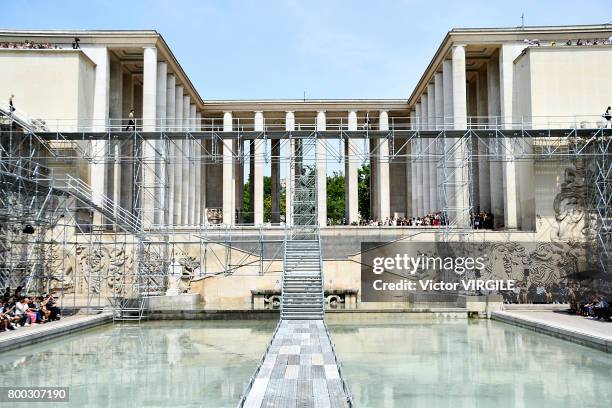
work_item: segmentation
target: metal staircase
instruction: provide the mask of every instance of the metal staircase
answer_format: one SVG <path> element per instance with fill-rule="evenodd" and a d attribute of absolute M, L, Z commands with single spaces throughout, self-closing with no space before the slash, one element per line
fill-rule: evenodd
<path fill-rule="evenodd" d="M 293 205 L 293 226 L 287 229 L 285 236 L 284 266 L 281 297 L 281 320 L 311 320 L 324 318 L 324 303 L 322 263 L 319 227 L 317 223 L 317 195 L 316 154 L 317 141 L 316 132 L 296 141 L 298 148 L 293 163 L 295 176 L 292 201 Z"/>
<path fill-rule="evenodd" d="M 83 180 L 67 175 L 62 178 L 54 177 L 51 170 L 29 157 L 14 156 L 0 144 L 0 184 L 2 188 L 0 218 L 6 223 L 24 219 L 36 225 L 53 226 L 52 220 L 42 219 L 52 213 L 57 217 L 64 213 L 52 207 L 60 205 L 52 197 L 63 196 L 66 208 L 87 208 L 97 211 L 113 223 L 120 230 L 133 235 L 137 244 L 135 269 L 131 279 L 114 284 L 121 289 L 115 291 L 111 300 L 115 320 L 141 320 L 148 306 L 148 296 L 162 293 L 165 289 L 165 279 L 167 264 L 165 253 L 167 242 L 162 238 L 152 239 L 151 234 L 143 229 L 142 219 L 103 194 L 97 193 Z M 15 254 L 6 252 L 11 248 L 4 243 L 0 249 L 0 263 L 5 266 L 0 269 L 1 287 L 23 285 L 29 290 L 46 260 L 39 253 L 45 245 L 36 243 L 39 237 L 21 244 L 24 249 L 32 247 L 31 251 Z M 22 265 L 30 265 L 28 275 L 23 277 L 25 281 L 14 282 L 16 274 L 14 270 Z M 99 246 L 103 228 L 96 226 L 96 230 L 92 229 L 89 233 L 99 238 L 90 245 Z M 10 194 L 16 195 L 20 205 L 10 205 L 14 200 Z M 81 203 L 77 205 L 68 203 L 71 201 Z"/>
<path fill-rule="evenodd" d="M 320 241 L 316 240 L 292 240 L 286 241 L 285 248 L 281 311 L 281 319 L 300 319 L 304 320 L 323 319 L 324 315 L 324 304 L 321 261 Z"/>

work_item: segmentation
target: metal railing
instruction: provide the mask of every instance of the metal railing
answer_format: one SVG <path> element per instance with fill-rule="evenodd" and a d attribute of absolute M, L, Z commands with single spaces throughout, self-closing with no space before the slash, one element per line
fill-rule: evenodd
<path fill-rule="evenodd" d="M 64 189 L 79 198 L 97 207 L 96 209 L 106 216 L 115 218 L 118 224 L 122 225 L 128 232 L 139 233 L 141 228 L 141 221 L 134 215 L 125 209 L 108 197 L 102 194 L 94 192 L 92 188 L 87 183 L 68 174 L 65 179 L 57 181 L 62 182 Z"/>
<path fill-rule="evenodd" d="M 392 131 L 407 131 L 411 130 L 430 131 L 452 130 L 456 129 L 455 122 L 466 124 L 462 130 L 509 129 L 540 129 L 603 128 L 611 126 L 611 122 L 605 119 L 602 113 L 579 115 L 535 115 L 510 117 L 496 116 L 468 116 L 464 117 L 444 116 L 431 116 L 424 118 L 409 116 L 391 116 L 383 127 Z M 112 132 L 116 133 L 137 131 L 160 132 L 225 132 L 224 119 L 215 117 L 161 118 L 148 119 L 138 118 L 114 118 L 108 119 L 86 118 L 71 119 L 63 118 L 44 118 L 33 120 L 24 112 L 14 111 L 13 116 L 15 120 L 19 119 L 23 126 L 41 132 L 87 132 Z M 326 132 L 376 131 L 381 129 L 379 118 L 372 116 L 358 116 L 356 124 L 343 116 L 334 116 L 330 114 L 326 118 Z M 256 128 L 254 118 L 233 118 L 231 132 L 262 132 Z M 264 119 L 263 132 L 286 132 L 286 125 L 284 119 Z M 318 127 L 316 118 L 296 120 L 294 131 L 317 131 Z M 0 113 L 7 117 L 9 111 L 0 106 Z"/>

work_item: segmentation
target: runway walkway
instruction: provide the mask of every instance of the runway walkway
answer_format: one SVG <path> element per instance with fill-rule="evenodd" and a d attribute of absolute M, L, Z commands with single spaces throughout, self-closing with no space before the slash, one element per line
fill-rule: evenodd
<path fill-rule="evenodd" d="M 268 407 L 352 407 L 350 395 L 345 389 L 340 367 L 327 329 L 323 320 L 281 320 L 268 349 L 256 373 L 248 393 L 241 403 L 243 407 L 253 408 Z"/>

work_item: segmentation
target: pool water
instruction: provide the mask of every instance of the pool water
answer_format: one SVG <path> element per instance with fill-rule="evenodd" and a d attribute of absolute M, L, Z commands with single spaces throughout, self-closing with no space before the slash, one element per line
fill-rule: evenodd
<path fill-rule="evenodd" d="M 349 385 L 358 407 L 494 407 L 555 407 L 612 407 L 612 355 L 499 322 L 479 320 L 446 320 L 401 322 L 379 320 L 375 322 L 352 320 L 350 324 L 328 324 Z M 70 402 L 44 405 L 63 407 L 235 407 L 272 335 L 276 320 L 261 321 L 166 321 L 131 324 L 108 325 L 0 354 L 1 386 L 65 386 L 70 388 Z"/>
<path fill-rule="evenodd" d="M 235 407 L 270 339 L 277 321 L 166 321 L 131 324 L 108 325 L 0 354 L 1 386 L 69 386 L 70 402 L 55 404 L 60 407 L 160 407 L 165 406 L 188 407 Z"/>
<path fill-rule="evenodd" d="M 495 408 L 516 407 L 560 408 L 565 407 L 612 407 L 612 355 L 569 342 L 502 323 L 482 320 L 432 321 L 419 320 L 412 323 L 400 323 L 389 321 L 365 322 L 353 321 L 349 324 L 328 324 L 349 386 L 358 407 L 491 407 Z"/>

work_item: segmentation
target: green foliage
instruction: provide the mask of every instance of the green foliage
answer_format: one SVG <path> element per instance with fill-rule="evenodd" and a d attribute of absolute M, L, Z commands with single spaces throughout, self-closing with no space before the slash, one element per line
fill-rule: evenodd
<path fill-rule="evenodd" d="M 339 172 L 334 172 L 332 176 L 327 176 L 327 217 L 332 220 L 333 225 L 341 223 L 345 217 L 345 178 L 343 174 Z"/>
<path fill-rule="evenodd" d="M 345 218 L 345 176 L 340 172 L 334 172 L 332 176 L 327 176 L 327 211 L 328 217 L 334 224 L 341 223 Z M 365 164 L 358 170 L 358 209 L 362 218 L 370 219 L 370 166 Z M 244 223 L 249 224 L 253 224 L 253 211 L 250 193 L 250 184 L 248 180 L 244 185 L 242 206 Z M 269 222 L 271 218 L 271 208 L 272 204 L 271 193 L 271 177 L 264 175 L 264 221 Z M 285 215 L 286 192 L 285 188 L 281 188 L 280 207 L 281 219 L 284 219 Z"/>
<path fill-rule="evenodd" d="M 243 213 L 243 219 L 245 224 L 252 224 L 254 216 L 253 202 L 251 201 L 250 188 L 250 182 L 248 181 L 244 183 L 243 192 L 243 201 L 242 205 Z M 264 186 L 264 221 L 268 223 L 271 219 L 272 197 L 271 180 L 271 176 L 263 176 Z M 285 215 L 286 192 L 284 188 L 280 188 L 280 208 L 279 208 L 282 220 Z"/>
<path fill-rule="evenodd" d="M 360 214 L 362 219 L 370 219 L 370 168 L 369 164 L 364 164 L 358 170 L 358 210 Z"/>

